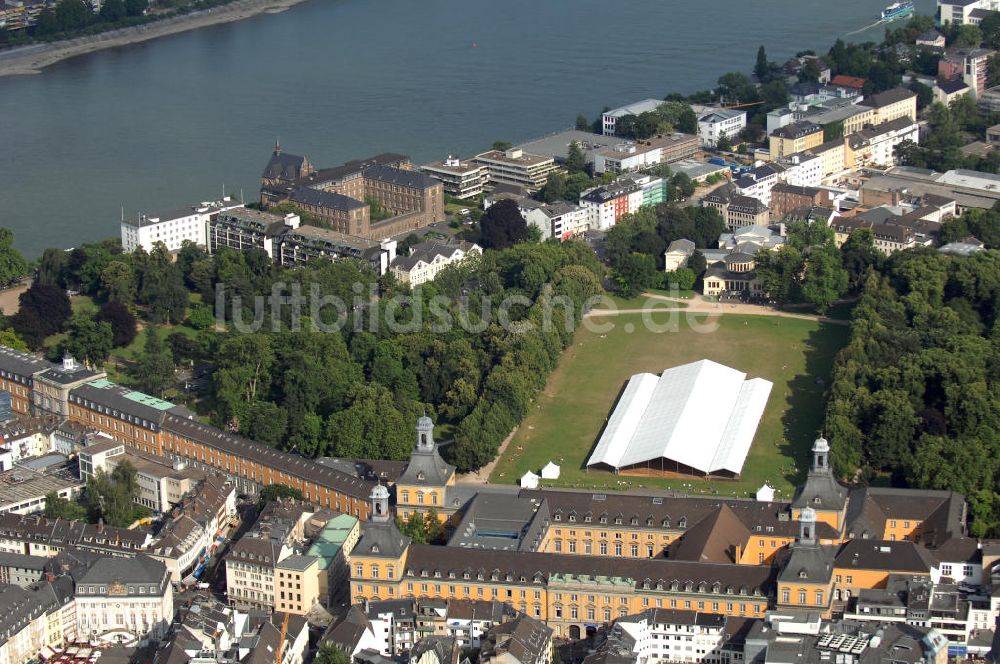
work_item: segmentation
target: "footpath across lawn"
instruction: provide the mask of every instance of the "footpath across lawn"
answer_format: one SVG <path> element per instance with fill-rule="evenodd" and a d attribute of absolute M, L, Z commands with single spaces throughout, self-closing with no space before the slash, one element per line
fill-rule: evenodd
<path fill-rule="evenodd" d="M 490 482 L 514 484 L 527 469 L 536 472 L 550 460 L 562 466 L 560 480 L 542 482 L 546 485 L 611 489 L 658 487 L 725 496 L 751 496 L 766 480 L 779 491 L 778 497 L 789 498 L 794 486 L 805 478 L 811 445 L 821 426 L 825 391 L 835 353 L 846 343 L 849 328 L 806 320 L 773 317 L 725 315 L 717 318 L 718 328 L 713 332 L 698 332 L 686 323 L 684 311 L 662 312 L 652 319 L 659 324 L 672 314 L 680 320 L 677 331 L 655 332 L 642 325 L 642 315 L 630 314 L 589 319 L 594 323 L 613 325 L 613 329 L 597 332 L 581 328 L 529 414 L 494 469 Z M 659 373 L 668 368 L 706 358 L 746 372 L 749 377 L 763 377 L 775 383 L 740 479 L 707 481 L 688 478 L 636 477 L 583 469 L 625 382 L 633 374 L 641 372 Z"/>

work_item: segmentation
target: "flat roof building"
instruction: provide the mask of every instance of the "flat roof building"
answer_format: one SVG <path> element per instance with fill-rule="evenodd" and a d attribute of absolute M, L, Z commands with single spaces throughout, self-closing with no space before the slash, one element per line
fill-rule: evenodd
<path fill-rule="evenodd" d="M 449 156 L 447 159 L 426 164 L 420 167 L 424 173 L 442 182 L 446 194 L 459 198 L 472 198 L 482 194 L 484 186 L 488 178 L 488 169 L 486 165 L 469 161 L 465 161 Z"/>

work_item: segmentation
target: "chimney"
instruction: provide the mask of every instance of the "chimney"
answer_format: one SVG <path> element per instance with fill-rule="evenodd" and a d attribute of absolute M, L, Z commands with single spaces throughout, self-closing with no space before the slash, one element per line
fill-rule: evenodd
<path fill-rule="evenodd" d="M 100 534 L 104 532 L 104 522 L 103 517 L 100 517 L 97 526 L 97 530 Z"/>

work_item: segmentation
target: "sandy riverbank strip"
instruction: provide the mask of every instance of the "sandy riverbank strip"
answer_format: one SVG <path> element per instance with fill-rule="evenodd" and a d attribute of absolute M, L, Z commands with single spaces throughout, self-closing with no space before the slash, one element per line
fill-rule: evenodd
<path fill-rule="evenodd" d="M 226 5 L 161 20 L 138 26 L 134 26 L 62 41 L 43 44 L 36 44 L 0 52 L 0 76 L 37 74 L 44 68 L 62 60 L 106 49 L 120 47 L 203 27 L 237 21 L 263 13 L 277 13 L 306 0 L 237 0 Z"/>

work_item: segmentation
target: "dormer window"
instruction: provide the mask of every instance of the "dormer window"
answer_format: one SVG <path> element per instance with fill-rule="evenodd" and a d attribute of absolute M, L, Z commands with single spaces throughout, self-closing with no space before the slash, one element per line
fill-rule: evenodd
<path fill-rule="evenodd" d="M 807 574 L 805 570 L 806 569 L 801 569 L 798 574 L 799 578 L 801 579 L 805 579 L 807 578 Z"/>
<path fill-rule="evenodd" d="M 553 517 L 554 521 L 561 521 L 561 514 L 557 512 L 558 513 L 555 513 Z"/>
<path fill-rule="evenodd" d="M 617 525 L 621 525 L 623 521 L 622 517 L 621 516 L 617 516 L 615 519 L 615 524 Z"/>
<path fill-rule="evenodd" d="M 425 474 L 421 471 L 417 473 L 417 477 L 418 481 L 424 481 L 425 477 Z"/>
<path fill-rule="evenodd" d="M 671 523 L 669 518 L 665 518 L 662 522 L 662 527 L 665 528 L 670 528 Z"/>
<path fill-rule="evenodd" d="M 603 524 L 607 524 L 607 517 L 606 515 L 602 515 L 600 518 L 600 523 Z"/>
<path fill-rule="evenodd" d="M 574 514 L 570 514 L 568 518 L 568 519 L 570 522 L 574 522 L 576 521 L 576 517 Z"/>
<path fill-rule="evenodd" d="M 630 524 L 634 526 L 638 525 L 638 518 L 634 516 L 633 516 L 630 521 Z"/>
<path fill-rule="evenodd" d="M 585 523 L 589 523 L 592 521 L 592 517 L 589 513 L 585 515 L 584 520 Z"/>
<path fill-rule="evenodd" d="M 379 553 L 380 551 L 379 547 L 376 543 L 371 546 L 371 552 L 374 553 Z"/>
<path fill-rule="evenodd" d="M 679 521 L 679 528 L 686 528 L 687 522 L 687 521 L 686 517 L 682 517 Z"/>

